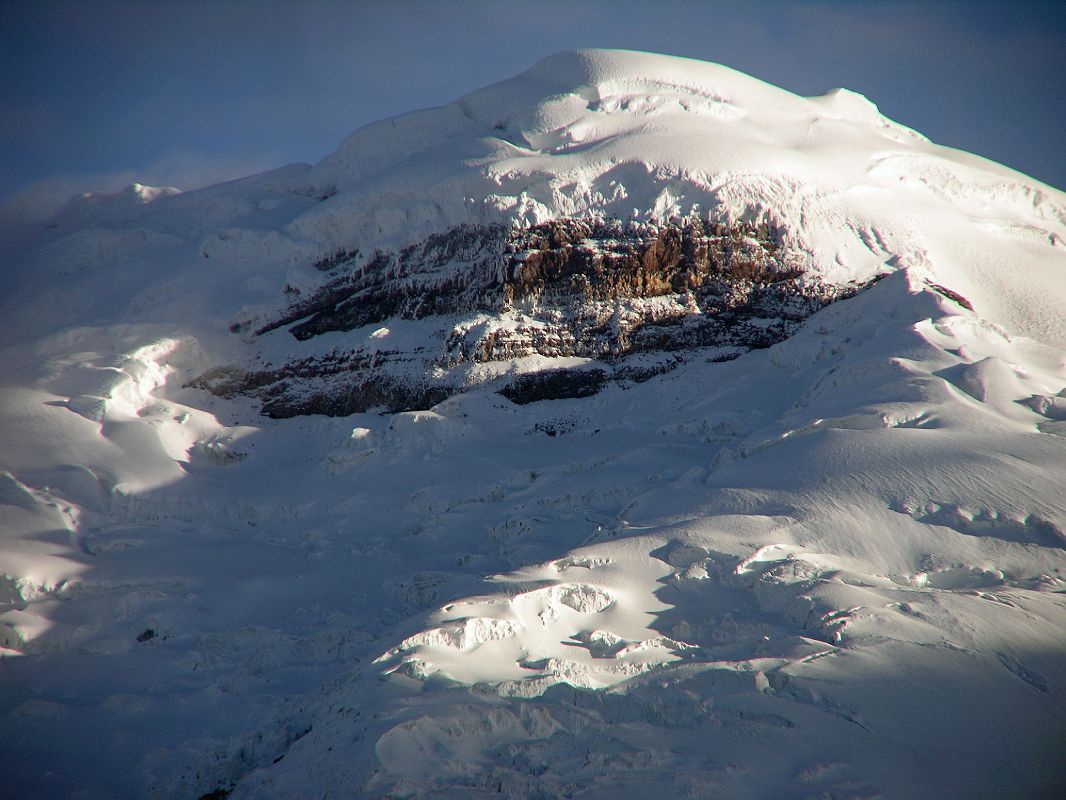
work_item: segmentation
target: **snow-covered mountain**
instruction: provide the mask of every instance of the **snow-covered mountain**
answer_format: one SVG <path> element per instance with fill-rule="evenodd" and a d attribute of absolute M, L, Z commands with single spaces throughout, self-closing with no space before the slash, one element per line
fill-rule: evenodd
<path fill-rule="evenodd" d="M 0 309 L 0 794 L 12 797 L 302 798 L 342 797 L 1055 797 L 1066 773 L 1066 195 L 1007 168 L 929 142 L 846 89 L 804 99 L 718 65 L 637 52 L 561 52 L 520 75 L 453 102 L 356 130 L 329 158 L 187 193 L 135 185 L 116 195 L 87 194 L 5 252 L 10 283 Z"/>

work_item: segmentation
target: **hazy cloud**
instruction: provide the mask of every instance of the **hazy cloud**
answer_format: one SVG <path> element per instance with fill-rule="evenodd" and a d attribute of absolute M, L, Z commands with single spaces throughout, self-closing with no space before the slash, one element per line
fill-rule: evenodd
<path fill-rule="evenodd" d="M 284 163 L 278 154 L 264 154 L 225 158 L 210 154 L 181 150 L 165 153 L 153 163 L 143 167 L 104 172 L 48 176 L 31 184 L 10 196 L 0 207 L 0 238 L 8 238 L 23 226 L 40 224 L 56 214 L 75 196 L 91 191 L 115 192 L 135 182 L 153 186 L 172 186 L 186 191 L 272 169 Z"/>

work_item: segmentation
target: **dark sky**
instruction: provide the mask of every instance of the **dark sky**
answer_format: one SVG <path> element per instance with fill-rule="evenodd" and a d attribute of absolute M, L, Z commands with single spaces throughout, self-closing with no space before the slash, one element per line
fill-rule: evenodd
<path fill-rule="evenodd" d="M 184 2 L 100 0 L 92 2 L 0 1 L 0 206 L 43 207 L 88 189 L 114 189 L 134 180 L 190 188 L 295 161 L 314 162 L 330 152 L 350 130 L 383 117 L 440 103 L 519 72 L 549 53 L 579 47 L 618 47 L 676 54 L 723 63 L 800 94 L 818 94 L 840 85 L 866 94 L 888 116 L 938 141 L 1006 164 L 1062 189 L 1066 183 L 1066 1 L 1052 2 L 770 2 L 488 1 L 414 2 Z"/>

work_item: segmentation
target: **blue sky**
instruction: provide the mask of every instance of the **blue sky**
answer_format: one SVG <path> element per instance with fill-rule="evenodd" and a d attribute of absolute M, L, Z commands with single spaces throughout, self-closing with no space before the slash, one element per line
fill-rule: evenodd
<path fill-rule="evenodd" d="M 443 102 L 521 71 L 548 53 L 578 47 L 618 47 L 663 52 L 720 62 L 801 94 L 818 94 L 840 85 L 866 94 L 887 115 L 938 141 L 1000 161 L 1062 189 L 1066 186 L 1066 2 L 668 2 L 591 1 L 312 2 L 165 2 L 161 0 L 73 2 L 3 0 L 0 14 L 0 205 L 46 209 L 77 191 L 117 188 L 134 180 L 188 189 L 295 161 L 314 162 L 330 152 L 350 130 L 383 117 Z"/>

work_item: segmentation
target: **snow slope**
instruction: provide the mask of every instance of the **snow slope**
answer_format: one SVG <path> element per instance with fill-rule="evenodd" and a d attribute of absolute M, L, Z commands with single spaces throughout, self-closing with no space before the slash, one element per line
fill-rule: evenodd
<path fill-rule="evenodd" d="M 558 53 L 522 74 L 443 106 L 371 125 L 354 133 L 328 158 L 189 193 L 135 186 L 118 195 L 81 197 L 7 256 L 11 285 L 0 306 L 0 790 L 11 797 L 262 797 L 648 797 L 1053 797 L 1063 778 L 1066 684 L 1066 194 L 996 164 L 930 143 L 846 89 L 803 99 L 716 64 L 618 50 Z M 673 372 L 640 384 L 612 384 L 593 397 L 518 405 L 478 388 L 419 412 L 267 420 L 250 399 L 215 397 L 184 385 L 213 365 L 272 363 L 323 348 L 399 335 L 435 346 L 436 327 L 401 319 L 302 344 L 281 329 L 259 337 L 230 333 L 325 280 L 314 261 L 357 249 L 361 259 L 462 223 L 521 224 L 584 214 L 655 220 L 684 215 L 770 223 L 812 274 L 837 283 L 890 274 L 867 290 L 816 313 L 793 338 L 722 364 L 696 353 Z"/>

